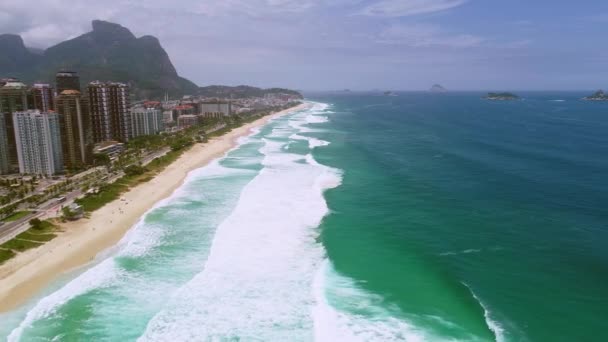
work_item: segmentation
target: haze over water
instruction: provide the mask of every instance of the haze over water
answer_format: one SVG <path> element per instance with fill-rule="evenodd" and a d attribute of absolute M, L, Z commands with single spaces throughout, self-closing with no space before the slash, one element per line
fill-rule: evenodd
<path fill-rule="evenodd" d="M 585 93 L 522 93 L 524 101 L 488 102 L 475 93 L 432 94 L 404 93 L 392 97 L 373 94 L 314 94 L 313 107 L 272 121 L 216 162 L 191 173 L 186 183 L 170 198 L 154 207 L 106 258 L 56 284 L 26 307 L 0 317 L 0 333 L 11 341 L 62 340 L 163 341 L 167 340 L 360 341 L 599 341 L 608 339 L 604 327 L 608 314 L 607 244 L 608 162 L 608 121 L 604 104 L 578 101 Z"/>

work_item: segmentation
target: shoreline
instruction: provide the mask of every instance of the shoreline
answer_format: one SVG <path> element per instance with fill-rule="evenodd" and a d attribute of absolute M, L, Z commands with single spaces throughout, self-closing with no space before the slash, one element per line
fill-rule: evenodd
<path fill-rule="evenodd" d="M 274 118 L 308 107 L 306 103 L 268 115 L 236 128 L 221 136 L 212 139 L 207 143 L 194 145 L 150 181 L 135 186 L 115 200 L 90 214 L 90 218 L 84 218 L 80 220 L 61 224 L 62 232 L 54 239 L 37 248 L 23 252 L 0 266 L 0 314 L 16 308 L 25 303 L 50 283 L 65 273 L 90 263 L 100 254 L 118 243 L 130 229 L 134 227 L 144 215 L 158 203 L 167 198 L 177 189 L 183 185 L 189 173 L 206 165 L 223 155 L 236 146 L 238 138 L 249 135 L 253 129 L 264 125 Z"/>

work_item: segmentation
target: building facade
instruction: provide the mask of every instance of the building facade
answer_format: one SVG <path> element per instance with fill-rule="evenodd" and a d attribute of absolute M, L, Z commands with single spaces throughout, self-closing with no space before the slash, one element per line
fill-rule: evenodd
<path fill-rule="evenodd" d="M 129 114 L 129 88 L 127 84 L 110 82 L 105 83 L 96 81 L 89 84 L 88 89 L 89 98 L 91 113 L 94 143 L 99 143 L 105 141 L 116 140 L 122 142 L 127 142 L 132 135 L 131 128 L 131 118 Z"/>
<path fill-rule="evenodd" d="M 124 144 L 116 141 L 106 141 L 95 146 L 94 150 L 94 154 L 100 154 L 107 155 L 111 160 L 115 160 L 120 154 L 124 152 L 125 149 Z"/>
<path fill-rule="evenodd" d="M 93 163 L 93 134 L 88 99 L 81 96 L 80 92 L 76 90 L 64 90 L 55 100 L 56 108 L 60 116 L 60 122 L 62 149 L 65 168 L 69 170 L 77 170 Z"/>
<path fill-rule="evenodd" d="M 33 109 L 39 110 L 43 112 L 54 111 L 53 91 L 52 87 L 48 84 L 38 83 L 33 86 L 30 91 L 31 93 L 32 105 Z"/>
<path fill-rule="evenodd" d="M 192 115 L 197 114 L 195 108 L 191 105 L 178 105 L 172 109 L 172 113 L 173 117 L 172 116 L 173 121 L 177 121 L 180 116 L 185 115 Z"/>
<path fill-rule="evenodd" d="M 215 117 L 228 116 L 232 114 L 232 106 L 230 102 L 218 101 L 204 101 L 198 104 L 200 105 L 199 113 L 206 117 Z"/>
<path fill-rule="evenodd" d="M 0 112 L 0 174 L 6 174 L 10 172 L 10 165 L 8 155 L 8 140 L 5 121 L 6 122 L 4 113 Z"/>
<path fill-rule="evenodd" d="M 81 90 L 79 77 L 76 72 L 70 71 L 61 71 L 56 74 L 56 85 L 57 95 L 61 94 L 64 90 L 76 90 L 80 92 Z"/>
<path fill-rule="evenodd" d="M 188 128 L 197 124 L 200 123 L 200 116 L 196 115 L 181 115 L 183 116 L 179 116 L 177 121 L 179 129 L 183 129 Z"/>
<path fill-rule="evenodd" d="M 33 107 L 31 103 L 29 93 L 26 85 L 17 81 L 10 81 L 0 88 L 0 112 L 3 113 L 3 121 L 4 133 L 0 135 L 0 146 L 0 150 L 7 152 L 0 157 L 2 164 L 8 164 L 8 168 L 4 167 L 0 167 L 0 172 L 7 173 L 17 172 L 19 166 L 15 138 L 13 120 L 13 112 L 25 111 Z M 2 169 L 7 169 L 3 171 Z"/>
<path fill-rule="evenodd" d="M 61 144 L 60 120 L 58 114 L 51 112 L 41 112 L 37 110 L 29 110 L 27 111 L 17 112 L 13 113 L 13 119 L 19 166 L 19 172 L 22 174 L 31 174 L 51 176 L 63 171 L 63 162 Z"/>
<path fill-rule="evenodd" d="M 160 133 L 164 130 L 163 114 L 160 109 L 154 108 L 136 107 L 131 110 L 131 117 L 132 137 L 136 137 L 146 135 L 152 135 Z"/>

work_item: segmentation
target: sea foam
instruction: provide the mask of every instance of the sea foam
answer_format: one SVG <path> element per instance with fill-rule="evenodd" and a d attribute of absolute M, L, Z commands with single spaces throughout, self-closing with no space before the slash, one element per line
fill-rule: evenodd
<path fill-rule="evenodd" d="M 305 157 L 306 163 L 299 163 L 303 156 L 285 152 L 284 146 L 290 142 L 276 139 L 298 133 L 287 128 L 300 125 L 300 115 L 294 115 L 294 119 L 283 123 L 276 128 L 260 150 L 264 155 L 264 169 L 243 189 L 236 208 L 218 228 L 204 270 L 179 290 L 165 308 L 151 320 L 140 341 L 189 340 L 220 340 L 224 339 L 308 341 L 313 338 L 314 324 L 311 313 L 315 300 L 310 290 L 324 253 L 320 244 L 316 241 L 317 233 L 316 228 L 329 210 L 323 197 L 323 190 L 340 185 L 340 171 L 316 163 L 310 154 Z"/>
<path fill-rule="evenodd" d="M 354 342 L 361 341 L 407 341 L 416 342 L 429 340 L 430 336 L 399 317 L 398 309 L 386 307 L 381 297 L 367 292 L 359 287 L 354 280 L 340 274 L 335 270 L 329 261 L 325 260 L 316 275 L 313 288 L 316 304 L 313 311 L 315 330 L 315 341 L 323 342 L 344 341 Z"/>
<path fill-rule="evenodd" d="M 254 171 L 223 167 L 217 159 L 205 167 L 190 172 L 184 181 L 184 185 L 173 192 L 171 196 L 160 201 L 145 213 L 142 217 L 125 235 L 117 244 L 98 256 L 100 262 L 94 265 L 56 291 L 43 298 L 27 312 L 23 320 L 8 336 L 8 341 L 19 341 L 25 331 L 37 321 L 51 316 L 72 299 L 85 294 L 91 291 L 106 288 L 112 286 L 121 286 L 127 283 L 131 282 L 130 277 L 134 276 L 123 270 L 116 262 L 117 258 L 123 257 L 136 258 L 143 258 L 162 242 L 163 238 L 167 233 L 167 228 L 146 222 L 147 217 L 160 208 L 172 206 L 174 210 L 178 210 L 180 202 L 189 201 L 193 196 L 189 184 L 202 179 L 212 179 L 216 177 L 227 177 L 252 172 Z M 252 135 L 242 138 L 237 147 L 257 140 L 251 137 L 260 131 L 252 131 Z M 138 296 L 136 288 L 131 295 Z"/>

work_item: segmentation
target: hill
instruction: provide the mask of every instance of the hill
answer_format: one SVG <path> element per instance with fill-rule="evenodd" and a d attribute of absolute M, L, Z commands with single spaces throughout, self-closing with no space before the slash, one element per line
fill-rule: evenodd
<path fill-rule="evenodd" d="M 607 94 L 602 90 L 598 90 L 593 94 L 589 96 L 583 98 L 583 100 L 590 101 L 608 101 L 608 94 Z"/>
<path fill-rule="evenodd" d="M 300 99 L 304 97 L 298 92 L 293 90 L 279 88 L 273 88 L 265 89 L 243 85 L 234 87 L 217 85 L 210 85 L 212 86 L 200 87 L 198 93 L 198 94 L 206 97 L 233 98 L 240 98 L 263 97 L 267 94 L 275 94 L 280 93 L 298 96 Z"/>
<path fill-rule="evenodd" d="M 434 84 L 430 89 L 430 92 L 437 93 L 442 93 L 447 92 L 447 89 L 446 89 L 442 86 L 438 84 Z"/>
<path fill-rule="evenodd" d="M 172 97 L 187 94 L 196 94 L 198 86 L 186 79 L 179 76 L 165 51 L 156 37 L 150 36 L 135 37 L 128 29 L 120 25 L 95 19 L 92 23 L 92 31 L 70 40 L 58 44 L 47 49 L 42 53 L 26 48 L 20 35 L 0 35 L 0 75 L 16 77 L 28 83 L 39 81 L 53 83 L 55 72 L 64 69 L 77 71 L 81 78 L 81 83 L 85 84 L 93 80 L 109 80 L 129 83 L 135 96 L 139 98 L 161 98 L 167 90 Z"/>

